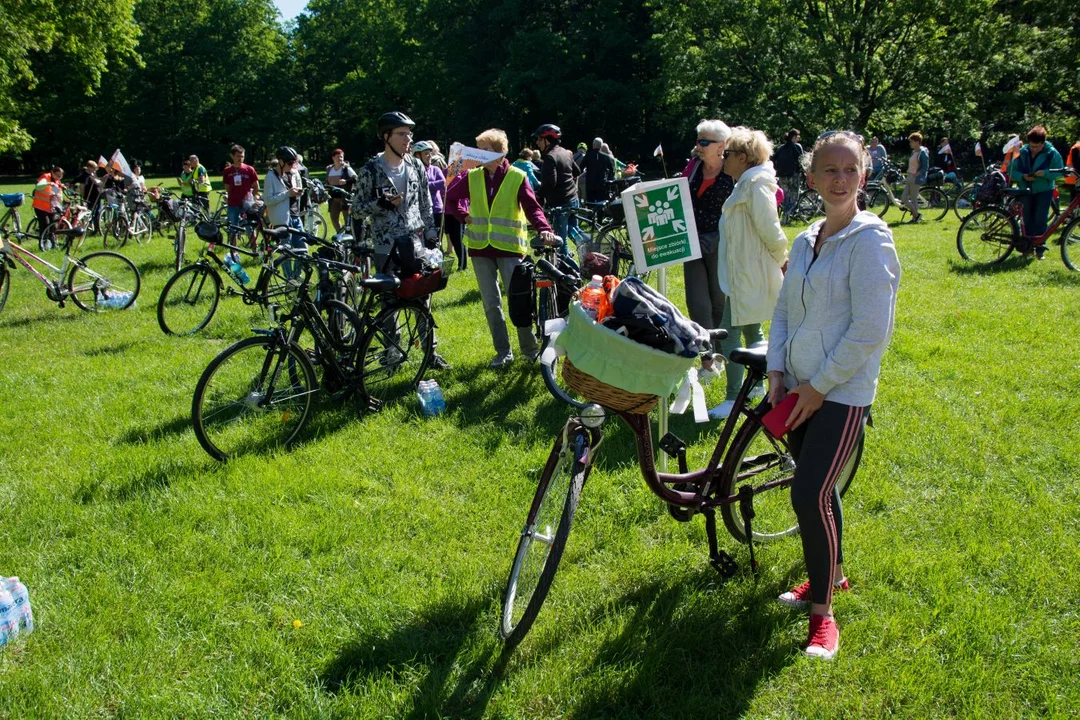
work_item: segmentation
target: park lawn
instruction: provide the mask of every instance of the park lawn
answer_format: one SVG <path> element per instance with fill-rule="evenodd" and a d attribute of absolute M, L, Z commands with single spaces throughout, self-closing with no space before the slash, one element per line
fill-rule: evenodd
<path fill-rule="evenodd" d="M 0 718 L 71 717 L 627 718 L 768 717 L 1067 717 L 1080 708 L 1080 548 L 1076 388 L 1080 383 L 1080 275 L 1067 272 L 1056 253 L 1040 263 L 1011 259 L 994 272 L 973 272 L 958 259 L 953 218 L 944 222 L 893 228 L 904 271 L 894 340 L 887 356 L 863 463 L 844 504 L 846 564 L 853 590 L 836 598 L 842 650 L 831 664 L 801 657 L 807 618 L 773 602 L 776 595 L 804 578 L 797 539 L 759 548 L 760 578 L 745 572 L 747 552 L 725 535 L 719 539 L 745 569 L 725 583 L 708 566 L 703 523 L 676 524 L 645 487 L 632 459 L 632 436 L 614 419 L 587 486 L 559 575 L 533 631 L 513 653 L 504 653 L 496 631 L 501 593 L 537 477 L 567 412 L 546 393 L 536 368 L 519 362 L 502 373 L 486 369 L 492 350 L 472 271 L 456 274 L 433 302 L 442 352 L 454 369 L 430 374 L 445 390 L 448 412 L 424 421 L 414 400 L 360 420 L 349 407 L 319 406 L 303 443 L 293 449 L 219 464 L 202 452 L 190 428 L 191 393 L 208 361 L 262 320 L 235 299 L 226 299 L 204 337 L 181 339 L 162 336 L 153 312 L 172 257 L 167 237 L 124 250 L 145 273 L 137 307 L 123 314 L 96 317 L 50 303 L 28 273 L 16 273 L 0 329 L 0 573 L 20 576 L 30 589 L 38 629 L 0 652 Z M 717 429 L 674 417 L 671 430 L 691 442 L 691 460 L 703 462 Z M 681 272 L 671 272 L 672 297 L 682 299 Z M 720 402 L 723 390 L 708 386 L 709 402 Z"/>

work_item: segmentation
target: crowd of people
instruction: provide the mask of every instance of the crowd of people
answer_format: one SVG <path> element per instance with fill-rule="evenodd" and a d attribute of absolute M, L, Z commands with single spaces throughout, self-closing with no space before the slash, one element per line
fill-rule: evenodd
<path fill-rule="evenodd" d="M 810 609 L 807 654 L 828 658 L 838 651 L 839 633 L 832 611 L 833 594 L 850 587 L 843 570 L 842 513 L 836 480 L 860 441 L 876 393 L 882 357 L 893 332 L 900 267 L 890 228 L 872 212 L 858 210 L 861 185 L 883 173 L 889 157 L 879 140 L 844 131 L 825 132 L 804 149 L 798 129 L 789 130 L 777 148 L 762 131 L 705 118 L 698 125 L 693 155 L 681 173 L 689 188 L 701 255 L 683 265 L 685 304 L 691 319 L 705 328 L 726 328 L 729 334 L 718 351 L 701 356 L 699 376 L 703 382 L 726 376 L 725 399 L 708 413 L 715 420 L 729 416 L 743 381 L 742 365 L 729 361 L 734 348 L 762 343 L 768 320 L 768 386 L 753 390 L 775 407 L 790 393 L 798 397 L 788 419 L 790 445 L 799 459 L 792 487 L 792 503 L 799 520 L 808 581 L 779 596 L 781 603 Z M 577 208 L 585 198 L 608 199 L 613 179 L 636 172 L 632 166 L 621 167 L 601 138 L 567 149 L 558 125 L 542 124 L 534 134 L 536 149 L 522 149 L 512 161 L 507 133 L 492 127 L 476 135 L 475 147 L 493 158 L 475 168 L 448 176 L 447 159 L 433 140 L 414 141 L 415 122 L 398 111 L 383 114 L 376 123 L 383 149 L 354 170 L 338 148 L 326 169 L 326 185 L 343 188 L 352 199 L 332 198 L 328 212 L 336 233 L 350 219 L 370 226 L 377 266 L 411 272 L 425 252 L 447 242 L 462 270 L 472 263 L 494 352 L 489 367 L 503 370 L 519 357 L 534 361 L 539 351 L 532 327 L 516 327 L 517 349 L 512 347 L 503 306 L 504 289 L 527 254 L 530 233 L 565 251 L 569 214 L 545 215 L 545 208 Z M 236 223 L 246 201 L 261 192 L 270 225 L 299 229 L 305 170 L 300 154 L 290 147 L 280 147 L 260 186 L 258 172 L 244 162 L 245 148 L 234 144 L 224 175 L 229 219 Z M 1024 221 L 1032 234 L 1045 228 L 1050 195 L 1065 163 L 1040 125 L 1027 132 L 1026 142 L 1007 147 L 1003 171 L 1029 191 Z M 801 177 L 823 200 L 826 215 L 789 243 L 780 225 L 777 197 L 796 195 Z M 919 222 L 917 196 L 933 161 L 920 133 L 910 134 L 902 199 Z M 140 182 L 89 161 L 76 181 L 86 203 L 93 207 L 102 191 Z M 190 156 L 180 172 L 182 192 L 208 208 L 209 176 L 197 157 Z M 41 217 L 55 209 L 64 175 L 60 167 L 42 175 L 34 191 L 34 210 Z M 949 139 L 940 139 L 933 162 L 945 173 L 957 172 Z M 1080 141 L 1071 148 L 1068 165 L 1080 168 Z M 450 367 L 436 352 L 433 369 Z"/>

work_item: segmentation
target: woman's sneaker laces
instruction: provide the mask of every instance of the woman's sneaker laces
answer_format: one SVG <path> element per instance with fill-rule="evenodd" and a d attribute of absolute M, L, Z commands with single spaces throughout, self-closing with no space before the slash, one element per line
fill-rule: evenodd
<path fill-rule="evenodd" d="M 833 617 L 815 614 L 811 614 L 808 643 L 805 652 L 808 656 L 829 660 L 833 658 L 838 650 L 839 640 L 838 628 Z"/>

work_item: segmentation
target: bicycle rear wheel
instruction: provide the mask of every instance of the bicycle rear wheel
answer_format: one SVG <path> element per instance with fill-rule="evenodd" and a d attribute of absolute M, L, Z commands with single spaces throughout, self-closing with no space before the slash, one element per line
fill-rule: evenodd
<path fill-rule="evenodd" d="M 388 305 L 373 320 L 361 342 L 358 357 L 361 391 L 371 405 L 380 406 L 386 402 L 414 392 L 430 360 L 433 350 L 434 324 L 430 314 L 423 306 L 411 303 Z"/>
<path fill-rule="evenodd" d="M 58 230 L 68 230 L 72 227 L 70 222 L 66 219 L 62 217 L 47 224 L 40 233 L 38 240 L 38 245 L 40 251 L 57 248 L 57 236 L 56 234 Z"/>
<path fill-rule="evenodd" d="M 189 335 L 203 329 L 211 320 L 215 313 L 219 301 L 221 280 L 215 271 L 203 264 L 196 264 L 187 267 L 172 276 L 167 282 L 159 298 L 157 305 L 157 315 L 159 326 L 166 335 Z"/>
<path fill-rule="evenodd" d="M 953 201 L 953 210 L 954 214 L 958 219 L 962 220 L 975 209 L 975 205 L 978 195 L 978 188 L 975 184 L 970 184 L 961 189 L 955 197 Z"/>
<path fill-rule="evenodd" d="M 945 217 L 949 210 L 949 198 L 940 188 L 924 188 L 920 190 L 920 205 L 929 219 L 937 221 Z M 925 199 L 925 205 L 922 204 Z"/>
<path fill-rule="evenodd" d="M 141 287 L 141 277 L 137 268 L 128 258 L 112 251 L 98 251 L 79 258 L 72 257 L 73 266 L 69 272 L 66 285 L 68 294 L 79 308 L 93 312 L 125 310 L 135 303 Z"/>
<path fill-rule="evenodd" d="M 1062 235 L 1061 244 L 1062 259 L 1067 268 L 1073 271 L 1080 271 L 1080 216 L 1070 221 L 1066 227 Z M 0 308 L 2 308 L 3 298 L 0 298 Z"/>
<path fill-rule="evenodd" d="M 300 433 L 309 418 L 313 395 L 318 389 L 314 370 L 305 352 L 294 344 L 284 344 L 276 337 L 251 337 L 227 348 L 211 361 L 198 381 L 192 400 L 192 420 L 196 436 L 205 451 L 220 462 L 241 453 L 279 446 L 288 446 Z"/>
<path fill-rule="evenodd" d="M 557 439 L 552 449 L 536 491 L 521 534 L 505 590 L 499 628 L 500 635 L 508 646 L 514 647 L 525 637 L 535 620 L 548 593 L 565 548 L 584 483 L 591 466 L 588 462 L 590 447 L 588 431 L 575 424 L 567 427 L 565 445 L 561 436 Z"/>
<path fill-rule="evenodd" d="M 758 489 L 769 483 L 788 481 L 755 494 L 753 505 L 752 533 L 754 542 L 768 542 L 797 534 L 799 530 L 798 522 L 791 504 L 790 482 L 794 475 L 797 464 L 785 438 L 774 439 L 757 420 L 747 419 L 742 425 L 725 457 L 718 492 L 721 497 L 737 495 L 744 484 Z M 747 537 L 738 502 L 721 506 L 721 515 L 730 534 L 739 542 L 747 544 Z M 845 494 L 860 463 L 863 445 L 863 436 L 842 470 L 836 486 L 841 496 Z"/>
<path fill-rule="evenodd" d="M 867 191 L 867 209 L 872 212 L 883 218 L 888 211 L 891 205 L 888 194 L 882 187 L 873 187 Z"/>
<path fill-rule="evenodd" d="M 9 294 L 11 282 L 11 276 L 7 267 L 0 261 L 0 311 L 2 311 L 6 303 Z"/>
<path fill-rule="evenodd" d="M 989 266 L 1002 262 L 1013 250 L 1015 240 L 1019 237 L 1019 230 L 1013 218 L 1005 211 L 996 207 L 988 207 L 974 211 L 963 220 L 957 234 L 957 248 L 963 258 L 978 265 Z"/>

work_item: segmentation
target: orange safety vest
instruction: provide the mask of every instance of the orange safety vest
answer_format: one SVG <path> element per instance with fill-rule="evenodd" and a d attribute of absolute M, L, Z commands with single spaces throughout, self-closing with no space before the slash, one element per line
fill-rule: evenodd
<path fill-rule="evenodd" d="M 1073 156 L 1080 157 L 1080 141 L 1078 141 L 1070 148 L 1066 162 L 1066 166 L 1071 168 L 1076 171 L 1080 172 L 1080 163 L 1073 164 Z M 1065 177 L 1064 184 L 1071 185 L 1077 185 L 1077 175 L 1070 175 Z"/>
<path fill-rule="evenodd" d="M 1009 166 L 1012 160 L 1019 156 L 1021 145 L 1006 153 L 1001 166 L 1001 171 L 1007 175 Z"/>
<path fill-rule="evenodd" d="M 61 191 L 58 183 L 54 181 L 51 173 L 44 173 L 38 180 L 33 192 L 32 208 L 46 212 L 51 212 L 54 206 L 59 203 L 54 201 L 54 197 L 59 198 Z"/>

